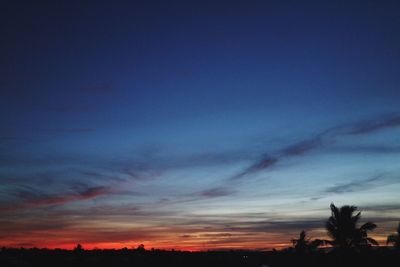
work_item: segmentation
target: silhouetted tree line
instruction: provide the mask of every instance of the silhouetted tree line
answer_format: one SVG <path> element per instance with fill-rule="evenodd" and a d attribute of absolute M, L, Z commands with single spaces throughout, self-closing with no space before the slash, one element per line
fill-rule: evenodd
<path fill-rule="evenodd" d="M 293 247 L 296 251 L 301 253 L 315 251 L 319 246 L 326 245 L 330 245 L 336 250 L 346 251 L 353 250 L 358 251 L 362 249 L 368 248 L 372 245 L 379 245 L 375 239 L 368 237 L 368 232 L 372 231 L 378 226 L 370 221 L 358 227 L 358 223 L 361 217 L 361 212 L 354 213 L 358 210 L 356 206 L 350 206 L 346 205 L 339 208 L 332 204 L 331 205 L 331 215 L 326 222 L 326 228 L 328 235 L 332 240 L 324 240 L 316 239 L 312 241 L 306 237 L 306 233 L 303 229 L 300 234 L 299 239 L 292 239 Z M 389 235 L 387 239 L 387 245 L 392 243 L 395 249 L 400 249 L 400 223 L 399 223 L 396 234 Z"/>
<path fill-rule="evenodd" d="M 396 233 L 389 235 L 387 239 L 387 244 L 393 244 L 393 247 L 379 247 L 374 239 L 368 237 L 368 233 L 376 228 L 375 224 L 370 221 L 358 227 L 361 214 L 355 206 L 343 206 L 339 208 L 331 204 L 331 215 L 326 222 L 326 229 L 330 240 L 309 239 L 305 231 L 301 231 L 299 239 L 292 239 L 293 247 L 279 251 L 215 251 L 201 252 L 169 251 L 153 249 L 147 251 L 142 244 L 135 249 L 85 250 L 79 243 L 72 251 L 59 249 L 52 250 L 46 249 L 25 249 L 1 248 L 0 253 L 0 266 L 9 267 L 48 267 L 52 266 L 62 267 L 66 266 L 89 267 L 94 266 L 98 267 L 113 266 L 123 267 L 132 266 L 155 267 L 202 267 L 206 266 L 231 267 L 291 267 L 295 266 L 302 267 L 326 266 L 331 267 L 346 266 L 350 267 L 389 266 L 400 266 L 400 222 Z"/>
<path fill-rule="evenodd" d="M 331 215 L 326 223 L 326 228 L 328 235 L 332 240 L 321 240 L 317 239 L 312 242 L 306 239 L 306 234 L 304 230 L 300 233 L 299 239 L 292 240 L 295 250 L 299 252 L 306 252 L 311 251 L 322 245 L 330 245 L 337 250 L 347 251 L 352 250 L 359 250 L 370 246 L 371 245 L 379 245 L 377 241 L 372 238 L 368 237 L 368 232 L 373 230 L 378 226 L 372 222 L 368 222 L 359 227 L 358 228 L 358 223 L 361 217 L 361 212 L 355 213 L 357 210 L 357 206 L 350 206 L 346 205 L 339 208 L 332 203 L 330 207 L 331 211 Z M 394 234 L 391 239 L 397 239 Z"/>

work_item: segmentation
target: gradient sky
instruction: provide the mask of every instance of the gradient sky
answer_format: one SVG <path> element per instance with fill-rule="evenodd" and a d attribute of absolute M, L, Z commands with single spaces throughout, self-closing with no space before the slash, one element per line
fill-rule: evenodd
<path fill-rule="evenodd" d="M 357 205 L 362 211 L 363 221 L 372 220 L 379 225 L 373 236 L 383 244 L 388 234 L 394 231 L 400 215 L 400 1 L 132 1 L 128 4 L 120 1 L 3 1 L 0 13 L 1 40 L 0 45 L 0 246 L 73 247 L 77 242 L 88 248 L 134 247 L 142 243 L 147 247 L 199 250 L 226 248 L 277 248 L 288 246 L 291 239 L 304 229 L 313 237 L 325 237 L 324 222 L 329 216 L 329 203 Z"/>

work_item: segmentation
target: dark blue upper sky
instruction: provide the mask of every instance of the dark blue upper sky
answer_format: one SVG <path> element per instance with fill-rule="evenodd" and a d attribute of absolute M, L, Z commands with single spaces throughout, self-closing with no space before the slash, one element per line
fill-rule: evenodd
<path fill-rule="evenodd" d="M 155 229 L 153 224 L 169 225 L 178 233 L 186 232 L 201 234 L 199 229 L 174 229 L 177 220 L 201 214 L 209 219 L 204 224 L 217 227 L 217 233 L 223 232 L 213 219 L 212 214 L 227 214 L 226 221 L 234 213 L 267 211 L 270 220 L 293 220 L 302 214 L 322 216 L 319 209 L 327 208 L 331 201 L 369 206 L 390 205 L 396 200 L 393 187 L 398 189 L 400 141 L 400 5 L 397 1 L 23 1 L 4 1 L 0 13 L 0 121 L 0 201 L 5 223 L 19 213 L 23 224 L 45 214 L 50 221 L 56 210 L 68 211 L 76 215 L 82 207 L 89 209 L 107 206 L 117 210 L 128 205 L 144 212 L 151 210 L 167 210 L 174 219 L 158 213 L 140 217 L 147 229 Z M 8 244 L 37 243 L 40 238 L 34 228 L 25 227 L 32 240 L 22 240 L 10 233 Z M 242 244 L 259 248 L 258 239 L 266 236 L 237 232 L 248 237 Z M 146 236 L 124 240 L 125 244 L 149 240 L 157 237 Z M 187 247 L 195 248 L 201 242 L 192 237 Z M 234 246 L 233 242 L 222 240 L 214 246 Z M 82 242 L 103 243 L 89 235 Z M 165 247 L 172 239 L 166 237 L 158 244 Z M 18 212 L 7 210 L 10 205 L 20 205 Z M 103 217 L 95 219 L 101 230 L 104 224 Z M 380 203 L 370 202 L 373 197 L 380 198 Z M 26 207 L 33 208 L 33 213 L 26 214 Z M 237 207 L 235 211 L 230 210 L 233 202 Z M 82 224 L 64 226 L 69 229 Z M 281 212 L 276 212 L 273 207 L 280 207 Z M 67 241 L 54 240 L 53 244 Z"/>

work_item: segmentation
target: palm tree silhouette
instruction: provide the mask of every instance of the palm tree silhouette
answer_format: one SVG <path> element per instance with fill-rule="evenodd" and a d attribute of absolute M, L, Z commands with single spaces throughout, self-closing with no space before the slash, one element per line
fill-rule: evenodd
<path fill-rule="evenodd" d="M 318 239 L 316 239 L 312 241 L 311 242 L 309 238 L 306 238 L 306 233 L 304 230 L 300 232 L 299 239 L 293 239 L 291 240 L 296 251 L 301 253 L 308 252 L 312 251 L 316 249 L 323 244 L 323 241 Z"/>
<path fill-rule="evenodd" d="M 392 234 L 388 236 L 387 240 L 387 244 L 393 243 L 394 247 L 398 249 L 400 249 L 400 222 L 397 228 L 397 232 L 396 234 Z"/>
<path fill-rule="evenodd" d="M 331 245 L 338 248 L 346 250 L 347 249 L 359 248 L 360 247 L 372 245 L 378 245 L 377 241 L 372 238 L 368 237 L 368 232 L 374 230 L 377 225 L 369 221 L 358 228 L 357 225 L 361 217 L 361 212 L 358 212 L 355 216 L 354 214 L 357 210 L 357 206 L 350 206 L 346 205 L 338 208 L 332 203 L 330 206 L 331 210 L 331 215 L 326 223 L 326 227 L 328 234 L 332 239 L 332 240 L 326 242 Z"/>

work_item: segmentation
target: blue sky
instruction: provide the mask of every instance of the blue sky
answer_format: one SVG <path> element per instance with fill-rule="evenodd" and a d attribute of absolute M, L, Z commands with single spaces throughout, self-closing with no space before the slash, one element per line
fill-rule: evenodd
<path fill-rule="evenodd" d="M 78 242 L 94 247 L 120 247 L 141 244 L 164 248 L 201 249 L 224 248 L 265 248 L 286 246 L 293 235 L 304 229 L 309 230 L 312 236 L 324 237 L 323 222 L 329 215 L 329 203 L 359 205 L 365 218 L 375 220 L 379 226 L 374 235 L 382 242 L 399 220 L 398 191 L 400 187 L 400 90 L 400 32 L 399 4 L 395 1 L 204 1 L 134 1 L 128 4 L 103 1 L 59 2 L 45 1 L 40 3 L 7 1 L 0 15 L 2 28 L 0 89 L 0 212 L 0 241 L 1 245 L 28 246 L 71 247 Z"/>

